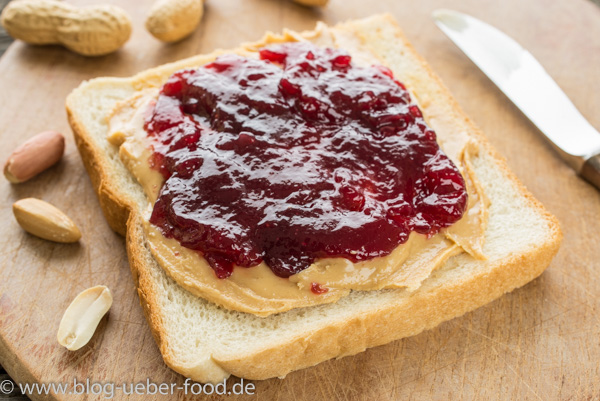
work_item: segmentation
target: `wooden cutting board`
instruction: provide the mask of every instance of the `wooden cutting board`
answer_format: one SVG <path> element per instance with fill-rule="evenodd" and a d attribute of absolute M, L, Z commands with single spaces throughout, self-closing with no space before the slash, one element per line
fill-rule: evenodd
<path fill-rule="evenodd" d="M 32 47 L 16 42 L 0 60 L 0 160 L 5 160 L 15 146 L 41 130 L 62 130 L 68 137 L 66 156 L 60 164 L 25 185 L 10 185 L 0 178 L 0 244 L 0 362 L 17 382 L 66 382 L 79 381 L 129 383 L 150 380 L 156 383 L 183 383 L 184 378 L 165 367 L 143 317 L 129 272 L 123 239 L 111 231 L 105 221 L 70 134 L 64 110 L 65 96 L 84 79 L 105 75 L 127 76 L 149 67 L 218 48 L 230 48 L 243 41 L 259 39 L 265 30 L 280 31 L 285 27 L 299 30 L 312 28 L 318 19 L 331 23 L 382 12 L 393 13 L 417 49 L 439 73 L 468 114 L 480 126 L 529 189 L 561 221 L 565 236 L 562 248 L 548 270 L 539 279 L 489 305 L 419 335 L 291 374 L 286 378 L 255 382 L 255 395 L 227 399 L 290 400 L 448 400 L 496 399 L 505 400 L 599 400 L 600 394 L 600 193 L 578 178 L 545 143 L 540 133 L 435 26 L 429 15 L 434 8 L 445 7 L 467 12 L 491 23 L 518 40 L 536 56 L 594 126 L 600 129 L 600 8 L 584 0 L 557 1 L 531 0 L 478 1 L 334 0 L 323 10 L 304 8 L 283 0 L 208 0 L 202 25 L 192 37 L 178 44 L 162 45 L 143 29 L 143 20 L 151 0 L 109 1 L 127 8 L 134 22 L 134 36 L 120 52 L 101 58 L 83 58 L 57 47 Z M 67 352 L 54 339 L 63 311 L 75 295 L 85 288 L 102 283 L 112 288 L 115 301 L 108 319 L 104 319 L 91 343 L 78 352 Z M 69 213 L 79 226 L 84 236 L 78 245 L 57 245 L 33 237 L 20 230 L 12 215 L 11 203 L 29 196 L 44 198 Z M 141 396 L 136 399 L 192 399 L 179 392 L 172 396 Z M 54 395 L 35 399 L 83 399 L 73 395 Z M 97 1 L 71 0 L 83 6 Z M 104 399 L 99 394 L 88 399 Z M 115 399 L 126 398 L 117 392 Z"/>

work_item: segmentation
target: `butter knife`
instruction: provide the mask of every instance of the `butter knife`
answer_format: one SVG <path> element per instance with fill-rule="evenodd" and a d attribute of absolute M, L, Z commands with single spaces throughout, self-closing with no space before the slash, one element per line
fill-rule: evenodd
<path fill-rule="evenodd" d="M 436 24 L 491 80 L 529 119 L 546 137 L 559 154 L 578 174 L 600 190 L 600 134 L 580 113 L 565 94 L 534 57 L 514 40 L 499 30 L 471 16 L 451 10 L 439 9 L 432 14 Z"/>

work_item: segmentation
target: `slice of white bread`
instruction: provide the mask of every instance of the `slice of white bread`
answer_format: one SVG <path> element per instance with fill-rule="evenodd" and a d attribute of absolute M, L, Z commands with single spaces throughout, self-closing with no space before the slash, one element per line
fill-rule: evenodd
<path fill-rule="evenodd" d="M 287 32 L 279 36 L 269 34 L 259 42 L 229 51 L 243 54 L 266 44 L 303 38 L 322 44 L 335 44 L 341 47 L 366 50 L 391 69 L 399 80 L 405 83 L 420 105 L 425 117 L 441 138 L 457 132 L 472 136 L 481 150 L 473 162 L 476 174 L 491 201 L 484 251 L 489 260 L 479 262 L 466 254 L 454 257 L 429 277 L 417 291 L 391 290 L 355 292 L 335 303 L 293 310 L 264 318 L 224 309 L 192 295 L 176 284 L 157 264 L 146 246 L 141 221 L 141 212 L 147 203 L 142 189 L 120 161 L 117 149 L 108 143 L 106 117 L 117 103 L 148 87 L 159 86 L 172 72 L 185 67 L 199 66 L 228 51 L 195 57 L 148 70 L 130 78 L 99 78 L 84 83 L 67 98 L 67 110 L 78 147 L 106 217 L 114 230 L 125 235 L 131 268 L 145 314 L 166 364 L 179 373 L 201 382 L 217 382 L 231 374 L 250 379 L 263 379 L 285 375 L 291 371 L 314 365 L 331 358 L 355 354 L 371 347 L 416 334 L 479 307 L 528 282 L 542 273 L 558 250 L 562 235 L 557 221 L 530 195 L 459 107 L 439 79 L 415 52 L 390 16 L 383 15 L 299 34 Z"/>

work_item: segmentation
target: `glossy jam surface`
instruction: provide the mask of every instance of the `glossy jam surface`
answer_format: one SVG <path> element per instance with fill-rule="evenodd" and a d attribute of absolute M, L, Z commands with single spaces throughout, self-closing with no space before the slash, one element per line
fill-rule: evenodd
<path fill-rule="evenodd" d="M 230 276 L 234 265 L 250 268 L 264 260 L 277 276 L 288 277 L 305 269 L 318 257 L 343 257 L 355 262 L 386 255 L 406 241 L 411 231 L 431 235 L 459 220 L 465 211 L 467 198 L 464 181 L 456 167 L 440 149 L 433 131 L 427 127 L 419 109 L 412 101 L 404 86 L 384 67 L 357 68 L 344 51 L 318 48 L 304 42 L 274 46 L 260 51 L 260 61 L 228 54 L 199 69 L 176 72 L 164 85 L 145 127 L 153 143 L 152 166 L 161 172 L 165 180 L 150 219 L 169 238 L 175 238 L 185 247 L 201 252 L 220 278 Z"/>

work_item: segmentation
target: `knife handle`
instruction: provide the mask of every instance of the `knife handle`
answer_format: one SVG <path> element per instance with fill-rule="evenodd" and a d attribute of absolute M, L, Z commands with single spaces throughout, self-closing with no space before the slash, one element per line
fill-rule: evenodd
<path fill-rule="evenodd" d="M 589 157 L 584 163 L 579 174 L 583 178 L 593 185 L 598 189 L 600 189 L 600 154 L 596 154 L 596 155 Z"/>

